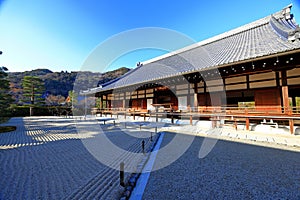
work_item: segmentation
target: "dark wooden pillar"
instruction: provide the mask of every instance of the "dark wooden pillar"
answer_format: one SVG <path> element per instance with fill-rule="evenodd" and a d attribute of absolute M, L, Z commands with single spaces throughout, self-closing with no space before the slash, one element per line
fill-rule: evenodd
<path fill-rule="evenodd" d="M 204 105 L 207 106 L 207 88 L 205 80 L 204 83 Z"/>
<path fill-rule="evenodd" d="M 276 80 L 276 85 L 279 89 L 280 85 L 280 75 L 278 71 L 275 72 Z"/>
<path fill-rule="evenodd" d="M 250 90 L 250 81 L 249 74 L 247 74 L 246 77 L 247 90 Z"/>
<path fill-rule="evenodd" d="M 287 82 L 287 78 L 286 71 L 282 71 L 281 73 L 282 79 L 282 104 L 284 112 L 284 113 L 288 113 L 290 108 L 289 101 L 288 87 Z"/>

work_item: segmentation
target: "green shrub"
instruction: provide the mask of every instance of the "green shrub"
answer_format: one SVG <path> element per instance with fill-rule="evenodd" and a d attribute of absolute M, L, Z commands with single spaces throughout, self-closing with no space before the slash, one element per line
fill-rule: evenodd
<path fill-rule="evenodd" d="M 55 116 L 68 115 L 66 114 L 71 115 L 71 109 L 67 107 L 59 106 L 34 106 L 33 109 L 33 116 Z M 14 117 L 23 117 L 30 116 L 30 110 L 29 106 L 13 106 L 11 109 L 11 116 Z"/>
<path fill-rule="evenodd" d="M 16 126 L 0 126 L 0 133 L 2 133 L 14 131 L 16 130 Z"/>
<path fill-rule="evenodd" d="M 14 117 L 23 117 L 28 116 L 30 115 L 29 111 L 29 107 L 25 106 L 15 106 L 11 107 L 11 116 Z"/>

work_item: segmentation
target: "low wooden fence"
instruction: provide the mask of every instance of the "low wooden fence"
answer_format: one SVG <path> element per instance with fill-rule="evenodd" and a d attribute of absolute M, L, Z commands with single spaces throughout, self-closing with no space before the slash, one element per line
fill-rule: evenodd
<path fill-rule="evenodd" d="M 147 117 L 155 117 L 157 122 L 159 118 L 170 118 L 172 123 L 174 123 L 174 119 L 189 119 L 191 125 L 193 124 L 193 120 L 208 119 L 213 122 L 213 126 L 215 126 L 222 121 L 225 123 L 229 121 L 233 123 L 234 127 L 237 127 L 237 123 L 244 122 L 246 130 L 250 130 L 250 121 L 260 121 L 262 122 L 267 121 L 271 122 L 274 121 L 278 121 L 283 122 L 289 125 L 291 134 L 294 134 L 294 127 L 295 121 L 298 125 L 300 122 L 300 117 L 299 108 L 293 107 L 286 108 L 275 106 L 262 106 L 253 108 L 245 107 L 224 107 L 201 106 L 197 107 L 187 107 L 187 109 L 174 111 L 173 110 L 160 112 L 154 110 L 150 111 L 145 109 L 138 109 L 122 108 L 98 109 L 92 109 L 92 114 L 98 114 L 107 116 L 108 115 L 112 116 L 115 115 L 117 116 L 122 115 L 126 118 L 128 116 L 133 116 L 134 121 L 137 116 L 143 116 L 145 121 Z"/>

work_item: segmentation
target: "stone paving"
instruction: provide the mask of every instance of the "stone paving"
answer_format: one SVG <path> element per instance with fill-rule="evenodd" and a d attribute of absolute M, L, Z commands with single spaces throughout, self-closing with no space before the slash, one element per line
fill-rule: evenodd
<path fill-rule="evenodd" d="M 201 160 L 199 157 L 199 150 L 205 138 L 197 136 L 190 147 L 180 158 L 170 165 L 159 170 L 151 172 L 151 174 L 142 199 L 300 199 L 300 156 L 298 152 L 277 149 L 240 143 L 222 140 L 218 140 L 211 152 Z M 163 142 L 162 147 L 171 142 L 176 133 L 166 133 Z M 163 162 L 163 158 L 159 158 L 159 151 L 154 166 L 159 164 L 159 162 Z M 185 137 L 194 137 L 186 134 Z"/>
<path fill-rule="evenodd" d="M 176 126 L 164 127 L 161 131 L 165 130 L 166 131 L 176 132 L 181 133 L 192 135 L 196 135 L 204 137 L 209 137 L 219 139 L 232 141 L 245 143 L 262 146 L 266 146 L 276 148 L 295 151 L 300 151 L 300 135 L 292 135 L 288 133 L 270 133 L 267 131 L 263 132 L 253 131 L 240 130 L 236 130 L 232 128 L 221 128 L 211 129 L 206 127 L 186 125 Z"/>
<path fill-rule="evenodd" d="M 205 137 L 210 137 L 239 142 L 248 143 L 265 146 L 272 146 L 277 147 L 281 149 L 291 149 L 297 151 L 300 147 L 300 127 L 296 126 L 295 129 L 295 134 L 291 135 L 286 129 L 286 127 L 270 128 L 270 126 L 257 125 L 251 124 L 252 129 L 255 129 L 250 131 L 246 131 L 244 125 L 238 125 L 238 129 L 236 130 L 231 126 L 225 126 L 221 128 L 217 131 L 211 131 L 211 122 L 203 120 L 194 120 L 193 125 L 189 125 L 189 120 L 176 120 L 174 123 L 176 124 L 171 124 L 171 119 L 163 119 L 159 118 L 158 122 L 160 125 L 159 131 L 169 131 L 188 134 L 195 135 L 199 135 Z M 137 122 L 137 121 L 146 123 L 149 122 L 155 123 L 156 119 L 154 117 L 148 118 L 144 121 L 144 117 L 137 117 L 134 121 L 132 117 L 128 117 L 125 119 L 120 115 L 116 121 L 121 122 Z"/>

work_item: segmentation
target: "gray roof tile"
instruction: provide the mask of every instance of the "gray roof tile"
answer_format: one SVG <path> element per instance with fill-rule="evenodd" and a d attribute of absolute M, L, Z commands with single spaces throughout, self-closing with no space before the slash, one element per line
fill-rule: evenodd
<path fill-rule="evenodd" d="M 289 11 L 291 4 L 289 6 L 274 14 L 220 35 L 213 37 L 180 50 L 174 55 L 166 56 L 150 62 L 145 62 L 144 65 L 132 70 L 116 81 L 113 81 L 108 84 L 104 84 L 102 88 L 94 89 L 93 92 L 89 91 L 85 91 L 85 93 L 93 93 L 127 86 L 142 83 L 148 82 L 174 76 L 180 74 L 195 71 L 200 71 L 228 64 L 246 60 L 293 50 L 300 49 L 300 42 L 299 40 L 300 30 Z"/>

